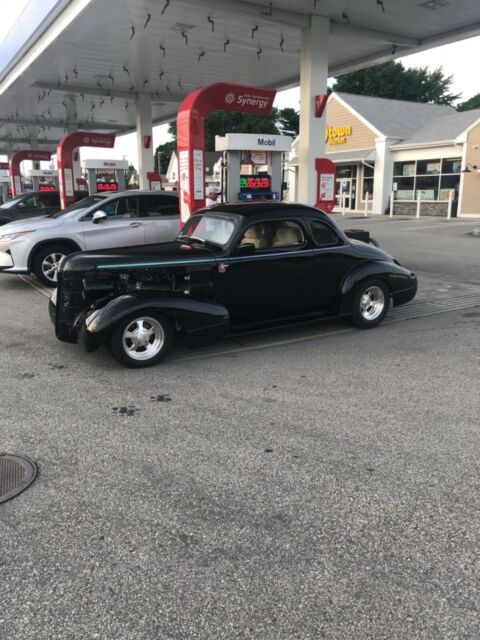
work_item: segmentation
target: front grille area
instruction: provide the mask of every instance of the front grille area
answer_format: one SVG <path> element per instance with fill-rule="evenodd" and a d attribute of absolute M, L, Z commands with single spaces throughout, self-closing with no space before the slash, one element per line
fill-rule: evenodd
<path fill-rule="evenodd" d="M 77 333 L 74 328 L 74 321 L 78 314 L 89 307 L 89 304 L 84 300 L 82 295 L 83 289 L 83 279 L 88 277 L 89 280 L 99 279 L 99 274 L 96 272 L 62 272 L 59 276 L 56 310 L 55 321 L 56 334 L 58 338 L 67 341 L 76 341 L 77 337 Z M 106 278 L 103 273 L 101 279 Z"/>

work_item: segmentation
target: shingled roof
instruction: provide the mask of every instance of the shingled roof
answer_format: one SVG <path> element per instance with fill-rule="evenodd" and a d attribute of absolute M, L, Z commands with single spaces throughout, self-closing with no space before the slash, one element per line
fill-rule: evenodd
<path fill-rule="evenodd" d="M 454 118 L 461 115 L 452 106 L 389 99 L 352 94 L 341 92 L 333 93 L 346 103 L 355 111 L 382 134 L 388 137 L 403 141 L 412 137 L 418 131 L 431 124 L 436 120 L 450 117 Z M 439 140 L 438 136 L 430 141 Z M 458 120 L 463 122 L 462 117 Z M 443 135 L 442 140 L 446 139 Z"/>

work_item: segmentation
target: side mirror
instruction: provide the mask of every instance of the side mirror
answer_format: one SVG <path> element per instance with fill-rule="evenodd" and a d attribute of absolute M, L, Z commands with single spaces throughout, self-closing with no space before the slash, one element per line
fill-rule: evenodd
<path fill-rule="evenodd" d="M 93 215 L 92 221 L 94 224 L 98 224 L 100 222 L 104 220 L 108 217 L 106 213 L 101 210 L 97 210 Z"/>
<path fill-rule="evenodd" d="M 255 244 L 251 243 L 243 243 L 238 245 L 237 244 L 235 253 L 239 255 L 250 255 L 254 254 L 256 249 Z"/>

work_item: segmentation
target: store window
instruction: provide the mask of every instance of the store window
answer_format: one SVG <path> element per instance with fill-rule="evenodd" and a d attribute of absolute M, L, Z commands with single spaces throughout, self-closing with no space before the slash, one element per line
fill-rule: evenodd
<path fill-rule="evenodd" d="M 440 183 L 439 200 L 448 200 L 450 191 L 454 190 L 454 199 L 458 199 L 459 191 L 460 175 L 442 175 Z"/>
<path fill-rule="evenodd" d="M 417 197 L 421 195 L 422 200 L 437 200 L 438 198 L 439 180 L 437 176 L 417 176 L 416 181 L 415 188 Z"/>
<path fill-rule="evenodd" d="M 426 200 L 448 200 L 450 190 L 455 190 L 455 198 L 458 198 L 461 164 L 461 157 L 454 158 L 395 162 L 394 166 L 393 188 L 396 200 L 415 200 L 419 195 Z"/>
<path fill-rule="evenodd" d="M 442 160 L 442 174 L 459 174 L 461 170 L 461 158 L 449 158 Z"/>
<path fill-rule="evenodd" d="M 364 178 L 363 176 L 362 196 L 362 200 L 366 200 L 366 194 L 369 193 L 369 199 L 371 199 L 373 195 L 374 181 L 374 166 L 363 165 L 363 172 Z"/>
<path fill-rule="evenodd" d="M 394 178 L 394 187 L 395 199 L 400 200 L 414 200 L 414 177 L 410 177 L 406 178 L 401 177 L 399 178 Z"/>
<path fill-rule="evenodd" d="M 394 176 L 414 176 L 416 172 L 415 162 L 398 162 L 394 163 Z"/>
<path fill-rule="evenodd" d="M 441 160 L 427 160 L 425 161 L 418 161 L 417 164 L 416 175 L 431 175 L 440 174 Z"/>

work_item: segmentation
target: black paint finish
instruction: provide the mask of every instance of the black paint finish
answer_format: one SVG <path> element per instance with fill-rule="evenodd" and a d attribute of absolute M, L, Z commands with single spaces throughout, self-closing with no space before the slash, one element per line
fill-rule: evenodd
<path fill-rule="evenodd" d="M 58 339 L 75 342 L 79 338 L 89 352 L 107 341 L 115 324 L 131 313 L 147 310 L 156 311 L 169 318 L 176 329 L 183 331 L 192 346 L 219 339 L 229 332 L 304 316 L 349 315 L 355 290 L 359 283 L 370 277 L 382 280 L 389 289 L 395 306 L 409 301 L 416 295 L 417 278 L 382 250 L 346 236 L 329 216 L 314 208 L 294 204 L 256 203 L 233 205 L 220 205 L 198 212 L 195 216 L 228 219 L 234 223 L 235 230 L 226 246 L 189 240 L 169 243 L 73 254 L 64 261 L 60 269 L 56 306 L 50 309 Z M 303 235 L 302 242 L 291 246 L 279 246 L 277 242 L 261 248 L 240 246 L 240 242 L 251 225 L 271 225 L 272 221 L 294 223 Z M 323 223 L 324 235 L 312 233 L 312 223 Z"/>

